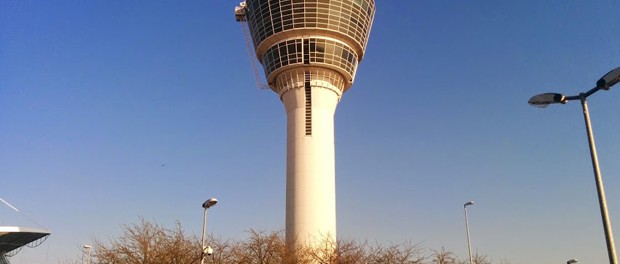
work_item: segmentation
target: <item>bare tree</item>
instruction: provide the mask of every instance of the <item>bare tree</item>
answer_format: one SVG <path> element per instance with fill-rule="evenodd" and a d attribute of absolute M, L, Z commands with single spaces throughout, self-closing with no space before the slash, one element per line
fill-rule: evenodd
<path fill-rule="evenodd" d="M 392 244 L 386 247 L 381 245 L 377 245 L 369 248 L 369 252 L 366 258 L 366 263 L 371 264 L 423 264 L 426 259 L 427 259 L 424 254 L 424 249 L 418 244 L 414 244 L 410 242 L 406 242 L 401 244 Z"/>
<path fill-rule="evenodd" d="M 267 232 L 250 229 L 248 233 L 248 238 L 244 240 L 230 240 L 210 235 L 207 240 L 209 246 L 213 247 L 213 254 L 209 256 L 207 263 L 222 264 L 353 264 L 361 263 L 370 264 L 469 264 L 469 259 L 459 259 L 454 253 L 443 248 L 439 250 L 430 250 L 430 254 L 419 244 L 408 242 L 397 244 L 368 246 L 366 242 L 357 242 L 353 240 L 340 240 L 336 241 L 331 238 L 326 238 L 322 242 L 291 249 L 285 245 L 282 231 Z M 158 224 L 141 219 L 138 224 L 130 225 L 123 225 L 121 235 L 105 243 L 95 239 L 93 245 L 94 252 L 93 259 L 95 264 L 198 264 L 200 260 L 200 242 L 196 236 L 186 236 L 178 221 L 173 229 L 167 229 Z M 475 264 L 492 264 L 491 258 L 484 254 L 476 252 L 473 258 Z M 83 262 L 68 260 L 62 263 L 70 264 Z M 499 262 L 507 264 L 511 262 L 504 258 Z"/>
<path fill-rule="evenodd" d="M 261 264 L 271 264 L 282 263 L 285 259 L 285 246 L 280 232 L 276 231 L 269 233 L 262 231 L 258 231 L 251 229 L 247 232 L 250 236 L 247 240 L 236 243 L 232 250 L 235 262 L 236 263 Z"/>
<path fill-rule="evenodd" d="M 199 244 L 195 237 L 190 238 L 186 237 L 180 224 L 177 221 L 175 229 L 166 229 L 160 225 L 141 219 L 139 224 L 122 226 L 123 232 L 121 236 L 117 238 L 113 238 L 108 245 L 98 240 L 94 240 L 95 250 L 94 263 L 117 264 L 158 264 L 162 263 L 181 264 L 195 264 L 199 259 Z"/>
<path fill-rule="evenodd" d="M 491 264 L 492 262 L 490 258 L 485 254 L 479 253 L 477 251 L 473 257 L 472 255 L 473 259 L 473 263 L 476 264 Z"/>
<path fill-rule="evenodd" d="M 453 252 L 445 250 L 442 246 L 441 250 L 432 250 L 433 253 L 431 257 L 431 263 L 434 264 L 458 264 L 458 259 L 456 255 Z"/>
<path fill-rule="evenodd" d="M 309 263 L 330 264 L 346 264 L 363 263 L 365 256 L 364 250 L 365 248 L 364 244 L 359 244 L 351 240 L 342 240 L 336 241 L 329 237 L 325 237 L 322 241 L 316 244 L 307 246 L 304 250 L 305 254 L 297 254 L 309 259 Z"/>
<path fill-rule="evenodd" d="M 209 246 L 213 247 L 213 254 L 210 256 L 208 256 L 209 261 L 207 262 L 210 263 L 219 264 L 234 263 L 235 259 L 235 243 L 230 240 L 225 240 L 220 237 L 216 237 L 212 235 L 209 235 L 207 240 Z"/>
<path fill-rule="evenodd" d="M 353 240 L 338 240 L 336 245 L 335 252 L 336 257 L 334 262 L 329 262 L 329 264 L 349 264 L 362 263 L 365 258 L 365 243 L 358 243 Z"/>
<path fill-rule="evenodd" d="M 485 254 L 479 253 L 477 250 L 476 252 L 473 256 L 472 254 L 472 260 L 474 264 L 492 264 L 492 262 L 490 258 Z M 470 264 L 470 262 L 469 258 L 465 258 L 467 259 L 463 259 L 458 263 L 463 264 Z"/>

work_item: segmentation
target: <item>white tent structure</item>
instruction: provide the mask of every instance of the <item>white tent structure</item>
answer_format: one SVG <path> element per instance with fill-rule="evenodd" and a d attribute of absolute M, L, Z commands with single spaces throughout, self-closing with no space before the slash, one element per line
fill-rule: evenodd
<path fill-rule="evenodd" d="M 40 244 L 44 242 L 51 233 L 49 231 L 42 228 L 34 228 L 14 226 L 0 226 L 0 264 L 9 264 L 8 256 L 9 258 L 17 254 L 24 246 L 33 247 L 39 246 Z M 8 207 L 18 213 L 26 217 L 35 223 L 36 222 L 24 214 L 18 209 L 0 197 L 0 201 Z"/>
<path fill-rule="evenodd" d="M 13 226 L 0 226 L 0 264 L 9 264 L 7 257 L 11 257 L 18 253 L 23 246 L 36 247 L 45 241 L 50 234 L 49 231 L 39 228 L 29 228 Z"/>

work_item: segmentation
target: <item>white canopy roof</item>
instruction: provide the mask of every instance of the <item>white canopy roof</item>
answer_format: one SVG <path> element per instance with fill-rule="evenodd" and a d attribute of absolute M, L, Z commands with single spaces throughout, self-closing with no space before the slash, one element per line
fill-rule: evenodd
<path fill-rule="evenodd" d="M 51 233 L 47 230 L 39 228 L 20 227 L 14 226 L 0 226 L 0 255 L 7 253 L 37 241 L 46 237 Z M 38 245 L 37 243 L 32 246 Z"/>

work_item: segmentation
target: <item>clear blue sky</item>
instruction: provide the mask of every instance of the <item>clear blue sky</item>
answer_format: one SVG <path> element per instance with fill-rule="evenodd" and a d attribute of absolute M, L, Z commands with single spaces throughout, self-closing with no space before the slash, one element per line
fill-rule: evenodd
<path fill-rule="evenodd" d="M 344 95 L 335 116 L 338 228 L 339 237 L 382 243 L 412 241 L 434 249 L 444 247 L 465 258 L 467 252 L 462 203 L 476 201 L 469 211 L 473 247 L 497 261 L 505 257 L 515 263 L 562 263 L 574 257 L 587 264 L 608 262 L 581 109 L 577 102 L 540 109 L 527 106 L 528 97 L 543 92 L 561 92 L 572 95 L 591 88 L 602 75 L 620 65 L 619 2 L 614 0 L 586 1 L 378 1 L 375 21 L 364 61 L 360 65 L 354 86 Z M 55 263 L 80 257 L 81 244 L 118 235 L 122 224 L 138 223 L 140 216 L 171 227 L 178 219 L 189 234 L 201 234 L 202 201 L 216 196 L 221 202 L 210 210 L 208 230 L 228 238 L 244 238 L 246 229 L 278 230 L 284 228 L 285 166 L 285 112 L 275 92 L 256 88 L 240 26 L 234 21 L 233 10 L 238 1 L 212 0 L 188 1 L 50 1 L 2 0 L 0 4 L 0 195 L 54 234 L 40 248 L 26 249 L 12 260 L 16 263 Z M 620 114 L 620 87 L 593 95 L 589 100 L 613 228 L 620 234 Z M 0 225 L 38 226 L 26 217 L 0 205 Z"/>

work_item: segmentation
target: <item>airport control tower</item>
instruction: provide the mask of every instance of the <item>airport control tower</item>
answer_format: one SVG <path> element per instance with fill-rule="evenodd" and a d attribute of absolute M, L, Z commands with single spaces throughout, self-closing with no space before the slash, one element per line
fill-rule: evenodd
<path fill-rule="evenodd" d="M 247 23 L 257 58 L 263 66 L 269 87 L 278 94 L 285 107 L 287 119 L 286 215 L 286 242 L 289 247 L 317 244 L 327 239 L 335 242 L 336 234 L 334 116 L 337 105 L 343 94 L 353 83 L 357 67 L 364 54 L 375 12 L 375 0 L 247 0 L 235 9 L 236 21 Z"/>

